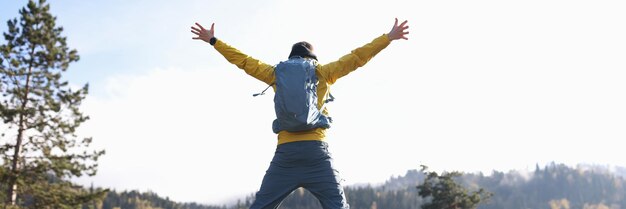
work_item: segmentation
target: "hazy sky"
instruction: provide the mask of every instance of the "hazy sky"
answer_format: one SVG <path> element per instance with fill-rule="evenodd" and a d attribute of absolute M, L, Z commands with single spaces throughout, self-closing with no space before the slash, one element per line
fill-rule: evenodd
<path fill-rule="evenodd" d="M 395 41 L 364 67 L 339 80 L 331 89 L 337 100 L 328 107 L 335 122 L 329 131 L 327 140 L 345 184 L 378 183 L 424 164 L 435 170 L 458 170 L 468 172 L 533 168 L 553 161 L 570 165 L 581 163 L 626 166 L 623 147 L 616 145 L 626 138 L 626 2 L 621 0 L 537 0 L 515 1 L 488 0 L 408 1 L 337 1 L 325 0 L 302 2 L 282 0 L 263 1 L 195 0 L 175 1 L 159 0 L 111 1 L 49 0 L 52 12 L 68 38 L 69 47 L 79 50 L 80 61 L 71 65 L 65 77 L 75 86 L 90 83 L 90 93 L 82 108 L 92 119 L 79 130 L 81 135 L 94 137 L 94 148 L 106 149 L 107 153 L 101 160 L 97 177 L 78 179 L 81 183 L 124 190 L 150 190 L 174 200 L 218 203 L 256 191 L 273 155 L 277 140 L 270 127 L 274 116 L 272 94 L 252 98 L 266 86 L 230 64 L 208 44 L 191 39 L 190 27 L 196 21 L 207 26 L 215 21 L 216 37 L 257 58 L 273 65 L 286 58 L 292 43 L 305 40 L 313 44 L 321 63 L 330 62 L 390 30 L 395 17 L 409 20 L 409 41 Z M 6 19 L 18 17 L 18 11 L 27 1 L 2 0 L 0 7 L 1 30 L 6 31 Z"/>

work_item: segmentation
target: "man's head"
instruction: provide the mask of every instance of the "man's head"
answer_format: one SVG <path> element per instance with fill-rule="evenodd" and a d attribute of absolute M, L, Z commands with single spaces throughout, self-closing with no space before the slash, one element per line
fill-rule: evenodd
<path fill-rule="evenodd" d="M 317 58 L 315 54 L 313 52 L 313 48 L 311 44 L 307 42 L 303 41 L 301 42 L 295 43 L 292 47 L 291 53 L 289 54 L 289 58 L 290 58 L 294 56 L 299 56 L 305 58 L 311 58 L 317 60 Z"/>

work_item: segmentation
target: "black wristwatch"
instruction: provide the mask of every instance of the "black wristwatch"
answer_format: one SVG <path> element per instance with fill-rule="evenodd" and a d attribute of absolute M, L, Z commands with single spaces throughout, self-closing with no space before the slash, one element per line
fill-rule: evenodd
<path fill-rule="evenodd" d="M 214 45 L 216 43 L 217 39 L 214 37 L 212 37 L 209 41 L 210 45 Z"/>

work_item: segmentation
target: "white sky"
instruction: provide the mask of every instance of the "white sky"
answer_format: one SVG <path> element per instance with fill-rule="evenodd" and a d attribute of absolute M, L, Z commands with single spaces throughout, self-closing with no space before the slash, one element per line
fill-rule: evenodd
<path fill-rule="evenodd" d="M 304 40 L 312 43 L 321 62 L 328 63 L 390 30 L 394 17 L 409 20 L 409 41 L 395 41 L 364 67 L 342 79 L 331 89 L 338 100 L 328 107 L 335 121 L 328 133 L 330 148 L 346 185 L 361 183 L 379 183 L 425 164 L 435 170 L 459 170 L 468 172 L 533 168 L 551 161 L 568 164 L 587 163 L 626 166 L 623 149 L 618 144 L 626 135 L 626 1 L 541 0 L 513 1 L 480 0 L 472 1 L 337 1 L 325 0 L 302 3 L 284 0 L 264 1 L 215 1 L 117 0 L 102 2 L 74 0 L 50 0 L 52 11 L 68 38 L 69 46 L 78 50 L 82 60 L 70 67 L 66 77 L 77 86 L 89 81 L 91 89 L 83 109 L 92 119 L 80 129 L 82 135 L 95 137 L 94 147 L 106 149 L 107 153 L 100 161 L 99 173 L 96 177 L 78 179 L 83 183 L 123 190 L 127 189 L 150 190 L 177 201 L 220 203 L 257 190 L 275 149 L 276 137 L 271 131 L 273 114 L 272 94 L 257 98 L 250 96 L 266 86 L 231 65 L 207 44 L 191 39 L 190 26 L 196 21 L 208 26 L 215 21 L 217 37 L 252 56 L 272 64 L 285 59 L 292 43 Z M 3 22 L 17 16 L 17 12 L 27 1 L 2 1 L 0 17 Z"/>

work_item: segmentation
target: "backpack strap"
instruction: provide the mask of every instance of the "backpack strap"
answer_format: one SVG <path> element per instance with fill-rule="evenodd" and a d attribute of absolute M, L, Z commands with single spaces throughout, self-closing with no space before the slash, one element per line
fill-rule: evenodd
<path fill-rule="evenodd" d="M 264 95 L 267 90 L 276 83 L 271 83 L 273 84 L 268 85 L 268 87 L 266 87 L 263 91 L 259 93 L 253 94 L 253 97 L 260 96 L 260 95 Z"/>
<path fill-rule="evenodd" d="M 319 110 L 322 111 L 323 111 L 323 110 L 327 103 L 328 104 L 329 102 L 333 102 L 335 99 L 335 98 L 329 91 L 328 96 L 328 98 L 323 101 L 323 105 L 321 106 Z"/>
<path fill-rule="evenodd" d="M 319 110 L 322 112 L 326 104 L 330 103 L 328 102 L 332 102 L 336 99 L 335 98 L 329 91 L 327 99 L 324 100 L 322 105 Z M 253 94 L 252 96 L 254 97 L 262 95 L 264 95 L 267 90 L 276 83 L 271 83 L 273 84 L 268 85 L 262 92 Z"/>

